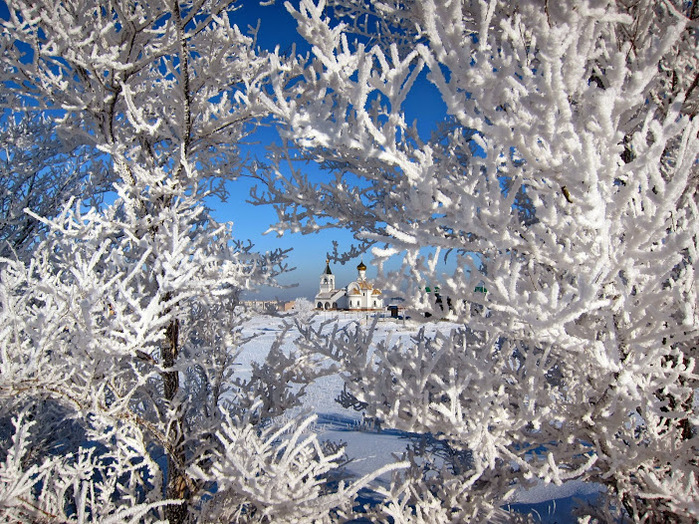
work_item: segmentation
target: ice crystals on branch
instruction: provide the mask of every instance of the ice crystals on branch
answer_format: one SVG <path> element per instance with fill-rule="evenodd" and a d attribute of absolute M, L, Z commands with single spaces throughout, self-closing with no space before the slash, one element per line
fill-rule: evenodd
<path fill-rule="evenodd" d="M 276 405 L 266 413 L 253 407 L 271 390 L 289 405 L 302 393 L 289 393 L 314 375 L 300 364 L 290 371 L 282 351 L 273 351 L 244 392 L 238 391 L 235 361 L 246 339 L 240 333 L 246 315 L 237 307 L 240 291 L 267 282 L 286 269 L 283 251 L 261 254 L 232 236 L 231 224 L 217 224 L 204 203 L 208 196 L 226 197 L 226 182 L 255 167 L 246 161 L 239 145 L 270 112 L 261 95 L 278 71 L 301 72 L 296 58 L 258 50 L 253 35 L 244 35 L 233 22 L 235 7 L 231 1 L 189 2 L 78 1 L 53 3 L 8 1 L 9 19 L 0 21 L 0 82 L 4 90 L 0 105 L 13 113 L 3 124 L 3 136 L 12 140 L 2 160 L 19 164 L 5 172 L 32 197 L 2 202 L 3 224 L 0 281 L 0 416 L 9 417 L 30 411 L 38 423 L 30 428 L 16 417 L 23 452 L 36 463 L 37 482 L 16 484 L 22 492 L 21 514 L 3 506 L 3 515 L 18 520 L 165 521 L 173 523 L 204 519 L 203 502 L 219 503 L 209 472 L 226 461 L 223 434 L 246 430 L 256 435 L 288 406 Z M 261 447 L 260 465 L 279 473 L 288 464 L 276 464 L 277 441 Z M 327 519 L 343 494 L 307 509 L 307 520 Z M 255 492 L 243 492 L 234 500 L 225 499 L 226 511 L 244 513 L 259 502 L 246 498 Z M 320 473 L 333 461 L 307 456 L 308 473 Z M 30 193 L 52 187 L 52 181 L 66 182 L 60 191 L 37 197 Z M 304 451 L 307 441 L 293 440 L 284 449 Z M 26 207 L 28 218 L 13 232 L 11 225 Z M 41 446 L 45 441 L 64 450 L 55 456 Z M 110 205 L 90 206 L 111 190 Z M 25 149 L 22 141 L 34 130 L 41 134 Z M 236 478 L 217 478 L 225 486 L 235 485 Z M 12 479 L 26 478 L 15 468 Z"/>
<path fill-rule="evenodd" d="M 385 426 L 433 433 L 453 445 L 473 452 L 473 467 L 455 479 L 442 476 L 439 484 L 416 470 L 395 481 L 386 511 L 398 522 L 442 511 L 446 520 L 486 519 L 512 495 L 513 487 L 576 478 L 605 485 L 608 504 L 586 509 L 589 518 L 692 520 L 697 518 L 696 348 L 698 333 L 696 273 L 699 220 L 697 193 L 698 118 L 696 2 L 591 0 L 575 2 L 375 2 L 337 1 L 324 17 L 325 3 L 302 0 L 292 12 L 314 51 L 303 75 L 277 78 L 276 94 L 293 84 L 282 101 L 269 101 L 280 119 L 286 148 L 273 157 L 315 161 L 328 171 L 332 185 L 281 169 L 267 178 L 268 192 L 259 202 L 276 204 L 281 215 L 278 228 L 311 232 L 324 227 L 350 227 L 365 251 L 372 249 L 379 266 L 397 258 L 402 268 L 386 277 L 384 292 L 402 294 L 413 317 L 429 312 L 465 325 L 450 336 L 421 336 L 410 342 L 368 350 L 361 335 L 309 333 L 321 340 L 313 344 L 343 365 L 349 391 Z M 411 96 L 419 97 L 421 69 L 447 107 L 441 130 L 428 138 L 411 132 L 404 122 Z M 439 252 L 448 254 L 450 274 L 442 275 L 434 262 Z M 377 20 L 370 41 L 358 20 Z M 440 285 L 441 303 L 424 288 Z"/>
<path fill-rule="evenodd" d="M 79 206 L 67 206 L 57 218 L 46 221 L 50 234 L 35 249 L 30 263 L 7 260 L 0 280 L 2 305 L 0 340 L 4 349 L 0 357 L 0 387 L 4 413 L 46 399 L 60 403 L 76 414 L 89 446 L 74 441 L 75 455 L 62 457 L 61 468 L 53 464 L 40 491 L 35 491 L 35 476 L 28 488 L 20 475 L 13 484 L 29 493 L 22 507 L 61 516 L 71 508 L 60 503 L 69 481 L 73 461 L 86 482 L 88 499 L 76 492 L 78 508 L 107 520 L 131 515 L 129 508 L 142 508 L 139 517 L 155 518 L 160 508 L 180 506 L 181 500 L 162 501 L 162 486 L 167 486 L 176 466 L 186 487 L 180 497 L 198 505 L 204 500 L 234 515 L 258 507 L 279 518 L 295 518 L 300 491 L 246 489 L 241 471 L 226 467 L 231 435 L 241 435 L 248 444 L 260 438 L 254 457 L 260 474 L 286 481 L 297 475 L 312 491 L 304 515 L 321 517 L 350 503 L 353 495 L 374 477 L 368 477 L 322 499 L 311 496 L 326 485 L 323 475 L 336 464 L 335 457 L 306 451 L 319 449 L 315 435 L 300 436 L 310 422 L 292 421 L 280 430 L 271 422 L 295 405 L 304 388 L 318 373 L 308 359 L 285 355 L 277 346 L 247 381 L 234 377 L 234 358 L 244 342 L 237 330 L 244 317 L 235 309 L 241 287 L 265 280 L 274 269 L 275 260 L 237 249 L 228 227 L 217 225 L 193 196 L 167 191 L 151 182 L 163 179 L 132 165 L 137 184 L 117 186 L 119 197 L 111 206 L 82 213 Z M 156 201 L 164 195 L 170 196 L 170 205 L 143 220 L 138 203 Z M 295 436 L 280 449 L 277 437 L 294 427 Z M 116 501 L 102 508 L 90 504 L 92 496 Z M 174 375 L 179 384 L 169 398 L 163 395 Z M 169 460 L 167 471 L 156 458 L 161 452 Z M 169 358 L 167 351 L 176 340 L 177 358 Z M 221 486 L 214 496 L 209 492 L 214 481 Z M 300 392 L 290 393 L 293 385 L 301 385 Z M 295 474 L 293 465 L 304 459 Z M 17 437 L 28 434 L 29 425 Z"/>

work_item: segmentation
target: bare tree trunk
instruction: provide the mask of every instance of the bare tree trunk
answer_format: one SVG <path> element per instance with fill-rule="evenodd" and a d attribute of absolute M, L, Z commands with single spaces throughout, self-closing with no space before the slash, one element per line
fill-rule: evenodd
<path fill-rule="evenodd" d="M 167 436 L 167 448 L 168 464 L 166 490 L 166 498 L 171 499 L 179 499 L 183 501 L 180 505 L 167 506 L 165 514 L 171 524 L 177 524 L 184 523 L 187 519 L 189 504 L 189 494 L 187 478 L 185 472 L 185 455 L 183 447 L 183 414 L 174 412 L 175 420 L 170 424 Z M 166 329 L 166 338 L 163 349 L 163 364 L 166 370 L 162 373 L 165 398 L 170 408 L 174 408 L 173 403 L 179 389 L 179 372 L 174 367 L 177 358 L 179 347 L 179 320 L 173 319 Z"/>
<path fill-rule="evenodd" d="M 167 440 L 171 447 L 168 453 L 168 477 L 166 497 L 184 500 L 180 505 L 167 507 L 166 516 L 171 524 L 179 524 L 186 521 L 189 511 L 189 497 L 188 480 L 185 473 L 185 453 L 183 448 L 184 434 L 184 413 L 173 413 L 175 419 L 169 427 Z M 179 64 L 183 93 L 182 152 L 185 156 L 189 153 L 191 133 L 191 101 L 190 97 L 187 43 L 185 36 L 185 23 L 182 18 L 179 4 L 179 0 L 173 0 L 172 5 L 172 12 L 176 25 L 179 44 Z M 165 397 L 172 408 L 172 402 L 179 389 L 179 376 L 178 371 L 172 369 L 176 361 L 179 348 L 179 323 L 175 318 L 169 325 L 166 332 L 166 347 L 163 356 L 163 360 L 167 370 L 163 375 Z M 180 160 L 176 171 L 175 178 L 179 179 L 182 169 L 182 161 Z"/>

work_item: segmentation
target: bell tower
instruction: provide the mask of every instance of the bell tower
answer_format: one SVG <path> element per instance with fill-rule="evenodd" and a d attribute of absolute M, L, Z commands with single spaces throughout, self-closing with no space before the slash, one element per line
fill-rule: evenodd
<path fill-rule="evenodd" d="M 335 276 L 332 272 L 329 266 L 329 260 L 326 260 L 326 267 L 324 271 L 320 277 L 320 285 L 319 287 L 320 293 L 327 292 L 331 291 L 335 289 Z"/>

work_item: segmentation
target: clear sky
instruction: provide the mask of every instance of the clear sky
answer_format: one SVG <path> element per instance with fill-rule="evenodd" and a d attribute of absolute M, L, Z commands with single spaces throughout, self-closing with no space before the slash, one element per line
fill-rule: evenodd
<path fill-rule="evenodd" d="M 215 217 L 218 221 L 233 221 L 236 238 L 252 241 L 258 251 L 293 248 L 288 257 L 289 266 L 297 269 L 280 277 L 279 282 L 286 286 L 298 284 L 290 289 L 273 288 L 247 294 L 247 298 L 270 298 L 291 299 L 301 296 L 312 299 L 318 289 L 318 280 L 325 267 L 326 254 L 333 250 L 333 240 L 338 242 L 340 251 L 348 249 L 353 241 L 350 231 L 326 230 L 312 235 L 289 234 L 279 237 L 274 233 L 264 234 L 276 220 L 276 213 L 272 207 L 254 206 L 248 202 L 250 189 L 255 183 L 248 178 L 229 183 L 230 196 L 227 202 L 211 201 Z M 232 14 L 231 19 L 244 31 L 250 26 L 256 27 L 259 19 L 258 46 L 272 51 L 277 45 L 282 52 L 289 51 L 295 43 L 298 52 L 307 53 L 311 47 L 297 35 L 295 22 L 285 9 L 281 0 L 270 6 L 259 6 L 259 0 L 239 0 L 239 9 Z M 445 107 L 437 92 L 427 81 L 424 72 L 416 84 L 418 93 L 407 100 L 408 121 L 417 120 L 419 133 L 426 138 L 445 114 Z M 343 287 L 355 279 L 357 275 L 356 267 L 360 260 L 356 259 L 344 265 L 331 264 L 338 287 Z M 259 144 L 250 147 L 250 152 L 263 158 L 265 145 L 276 137 L 276 131 L 267 128 L 258 136 Z M 366 276 L 373 278 L 377 270 L 371 266 L 371 255 L 366 255 L 363 260 L 368 267 Z M 0 0 L 0 17 L 8 17 L 7 5 L 4 0 Z M 319 177 L 324 176 L 316 167 L 308 166 Z M 297 0 L 292 0 L 292 4 L 297 4 Z"/>
<path fill-rule="evenodd" d="M 256 293 L 246 293 L 249 298 L 272 298 L 291 299 L 301 296 L 312 299 L 318 290 L 318 280 L 325 267 L 326 254 L 333 249 L 333 240 L 339 241 L 340 249 L 349 247 L 352 242 L 352 234 L 346 231 L 328 230 L 310 235 L 285 233 L 281 238 L 275 233 L 264 234 L 276 220 L 276 213 L 271 206 L 254 206 L 248 202 L 250 189 L 256 182 L 249 179 L 243 179 L 229 184 L 230 198 L 226 203 L 213 203 L 216 219 L 234 222 L 234 232 L 239 238 L 252 240 L 258 251 L 293 248 L 288 257 L 289 266 L 297 269 L 278 278 L 281 285 L 298 285 L 289 289 L 265 288 Z M 241 8 L 231 17 L 243 31 L 249 26 L 256 26 L 259 19 L 258 45 L 263 49 L 272 50 L 278 45 L 282 52 L 289 51 L 294 43 L 298 52 L 307 53 L 311 47 L 297 35 L 295 22 L 279 0 L 272 6 L 260 6 L 257 0 L 243 0 L 240 4 Z M 337 277 L 337 286 L 344 286 L 355 279 L 357 261 L 343 265 L 333 264 L 332 268 Z M 265 144 L 276 137 L 276 133 L 270 129 L 259 134 L 259 145 L 250 148 L 252 153 L 263 157 Z M 369 267 L 368 276 L 372 276 L 377 272 Z M 369 256 L 365 263 L 369 264 Z"/>
<path fill-rule="evenodd" d="M 229 202 L 215 205 L 216 218 L 234 221 L 234 230 L 243 238 L 249 238 L 262 251 L 278 248 L 293 248 L 288 261 L 296 270 L 280 278 L 282 284 L 298 283 L 298 287 L 291 289 L 265 289 L 247 296 L 258 298 L 291 298 L 302 296 L 312 299 L 318 290 L 318 280 L 325 267 L 326 254 L 333 249 L 333 240 L 338 241 L 340 250 L 348 249 L 353 240 L 350 232 L 335 230 L 326 230 L 313 235 L 287 234 L 280 238 L 274 233 L 262 235 L 276 219 L 275 211 L 270 207 L 253 206 L 245 201 L 254 182 L 247 180 L 242 180 L 231 185 L 232 193 Z M 306 53 L 310 47 L 297 35 L 295 22 L 279 0 L 273 6 L 259 6 L 259 2 L 252 0 L 243 0 L 241 8 L 232 18 L 242 29 L 259 21 L 258 46 L 271 50 L 278 44 L 282 51 L 289 49 L 295 43 L 298 51 Z M 438 93 L 426 79 L 424 70 L 416 86 L 418 93 L 407 100 L 408 121 L 417 120 L 419 132 L 426 138 L 444 116 L 446 108 Z M 344 264 L 331 264 L 338 287 L 344 287 L 357 277 L 356 265 L 361 261 L 357 259 Z M 368 267 L 367 276 L 372 279 L 377 270 L 371 266 L 371 255 L 366 255 L 363 260 Z M 274 137 L 273 132 L 264 132 L 265 141 Z M 316 173 L 321 173 L 314 166 L 308 166 Z M 261 143 L 256 152 L 263 154 Z"/>

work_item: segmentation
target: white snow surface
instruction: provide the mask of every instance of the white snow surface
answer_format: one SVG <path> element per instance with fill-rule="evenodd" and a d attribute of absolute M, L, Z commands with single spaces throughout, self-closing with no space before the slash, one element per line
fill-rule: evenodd
<path fill-rule="evenodd" d="M 303 398 L 303 406 L 296 411 L 313 413 L 319 416 L 314 428 L 323 440 L 341 441 L 346 444 L 346 455 L 353 460 L 347 467 L 349 473 L 360 476 L 375 470 L 391 462 L 404 451 L 408 441 L 394 432 L 384 432 L 369 431 L 362 427 L 362 414 L 343 407 L 334 400 L 344 387 L 341 376 L 324 376 L 308 386 L 306 394 Z M 541 522 L 554 522 L 561 518 L 572 517 L 569 513 L 561 515 L 561 508 L 565 513 L 570 511 L 572 498 L 589 498 L 601 490 L 601 486 L 575 480 L 559 485 L 542 483 L 530 489 L 517 491 L 511 503 L 519 505 L 544 505 L 546 514 L 541 514 L 541 506 L 532 507 Z M 284 322 L 293 324 L 294 316 L 278 316 L 258 315 L 250 319 L 242 329 L 245 336 L 256 335 L 255 339 L 245 345 L 238 357 L 239 373 L 243 375 L 250 372 L 252 361 L 262 362 L 270 347 L 283 328 Z M 376 341 L 381 337 L 407 337 L 423 327 L 428 331 L 447 330 L 453 329 L 457 325 L 446 322 L 435 322 L 427 325 L 381 317 L 376 328 Z M 322 312 L 314 316 L 314 321 L 318 323 L 332 319 L 344 325 L 359 321 L 362 325 L 370 324 L 372 320 L 360 314 Z M 294 340 L 300 333 L 293 327 L 286 335 L 284 347 L 291 350 Z M 559 509 L 555 501 L 568 500 Z M 383 484 L 389 481 L 388 475 L 379 479 Z"/>

